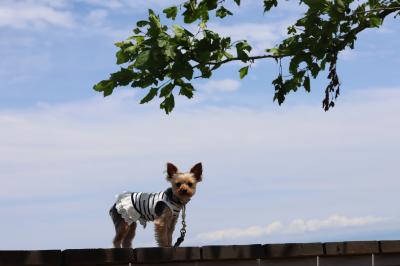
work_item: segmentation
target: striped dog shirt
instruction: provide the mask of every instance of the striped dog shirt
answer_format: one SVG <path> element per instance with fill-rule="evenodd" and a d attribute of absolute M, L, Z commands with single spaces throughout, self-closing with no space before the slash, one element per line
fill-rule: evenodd
<path fill-rule="evenodd" d="M 178 217 L 181 208 L 181 204 L 173 200 L 172 191 L 171 187 L 163 192 L 152 193 L 134 192 L 126 192 L 119 195 L 115 204 L 115 207 L 117 211 L 121 216 L 129 225 L 134 222 L 139 221 L 146 228 L 146 221 L 153 221 L 161 215 L 164 208 L 167 207 L 170 209 L 174 217 Z"/>

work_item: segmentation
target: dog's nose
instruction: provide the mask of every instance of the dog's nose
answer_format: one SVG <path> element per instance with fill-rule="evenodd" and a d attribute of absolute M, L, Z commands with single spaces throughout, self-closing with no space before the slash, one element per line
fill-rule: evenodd
<path fill-rule="evenodd" d="M 182 189 L 181 192 L 181 194 L 186 194 L 187 192 L 187 190 L 186 189 Z"/>

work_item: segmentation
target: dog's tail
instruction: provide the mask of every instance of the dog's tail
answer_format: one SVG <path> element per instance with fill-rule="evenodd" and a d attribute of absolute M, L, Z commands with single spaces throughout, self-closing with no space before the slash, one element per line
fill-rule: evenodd
<path fill-rule="evenodd" d="M 116 225 L 120 223 L 122 219 L 120 214 L 118 212 L 116 208 L 116 204 L 115 204 L 110 208 L 109 212 L 109 216 L 110 215 L 114 224 Z"/>
<path fill-rule="evenodd" d="M 116 212 L 117 214 L 116 205 L 116 204 L 112 204 L 114 205 L 110 208 L 109 213 L 109 214 L 111 217 L 115 216 Z"/>

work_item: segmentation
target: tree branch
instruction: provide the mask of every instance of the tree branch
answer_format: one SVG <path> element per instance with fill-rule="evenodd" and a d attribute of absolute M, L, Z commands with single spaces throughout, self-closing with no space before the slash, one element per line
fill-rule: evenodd
<path fill-rule="evenodd" d="M 397 6 L 393 7 L 387 7 L 372 9 L 361 12 L 357 12 L 357 14 L 363 14 L 373 12 L 385 10 L 391 10 L 395 11 L 399 10 L 400 12 L 400 6 Z"/>
<path fill-rule="evenodd" d="M 284 55 L 264 55 L 254 56 L 250 56 L 246 59 L 249 61 L 260 59 L 269 58 L 278 59 L 290 56 L 294 56 L 290 54 L 286 54 Z M 242 58 L 234 57 L 233 58 L 229 58 L 221 61 L 219 62 L 208 62 L 205 64 L 216 65 L 220 65 L 233 61 L 243 61 L 243 59 Z"/>

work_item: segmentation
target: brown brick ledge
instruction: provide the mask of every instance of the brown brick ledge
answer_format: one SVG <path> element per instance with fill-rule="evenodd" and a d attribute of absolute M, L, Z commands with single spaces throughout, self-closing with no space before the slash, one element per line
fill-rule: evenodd
<path fill-rule="evenodd" d="M 78 249 L 56 250 L 6 250 L 0 251 L 0 266 L 92 266 L 96 265 L 125 266 L 140 264 L 145 265 L 164 265 L 193 266 L 234 265 L 238 266 L 251 265 L 280 266 L 330 266 L 334 265 L 365 266 L 373 265 L 378 266 L 400 266 L 400 241 L 395 239 L 390 241 L 359 241 L 316 243 L 303 243 L 235 245 L 192 247 L 170 248 L 147 248 L 125 249 Z"/>

